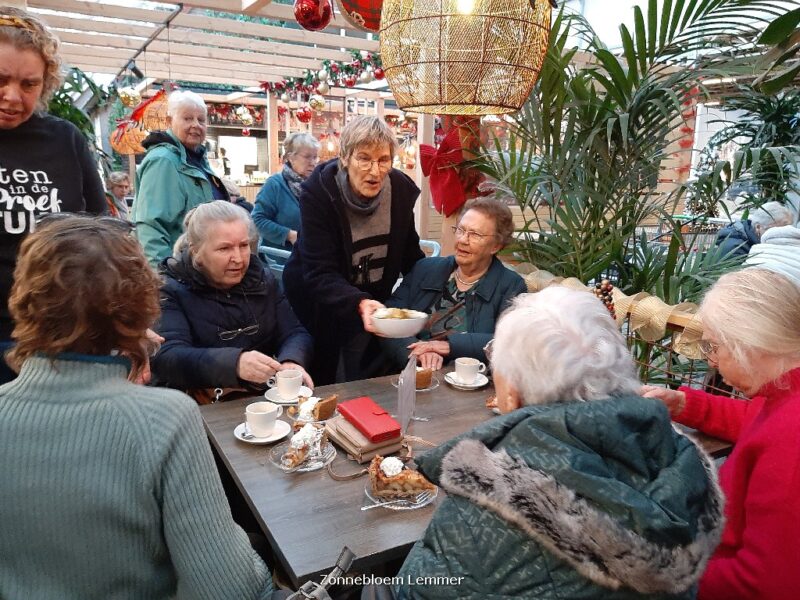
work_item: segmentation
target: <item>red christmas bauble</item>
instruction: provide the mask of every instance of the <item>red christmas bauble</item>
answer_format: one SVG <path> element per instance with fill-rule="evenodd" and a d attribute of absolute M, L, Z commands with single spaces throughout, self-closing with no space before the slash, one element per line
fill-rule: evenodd
<path fill-rule="evenodd" d="M 304 105 L 298 109 L 295 114 L 297 120 L 303 123 L 308 123 L 312 120 L 313 116 L 313 111 L 308 105 Z"/>
<path fill-rule="evenodd" d="M 351 76 L 346 77 L 344 81 L 346 87 L 354 87 L 357 81 L 356 77 L 351 75 Z"/>
<path fill-rule="evenodd" d="M 242 135 L 246 137 L 249 136 L 250 136 L 250 129 L 246 127 L 242 129 Z"/>
<path fill-rule="evenodd" d="M 385 75 L 385 73 L 383 69 L 379 67 L 374 69 L 373 74 L 374 75 L 375 79 L 380 80 L 384 79 Z"/>
<path fill-rule="evenodd" d="M 380 19 L 383 0 L 337 0 L 343 17 L 353 25 L 361 29 L 375 33 L 379 32 L 380 28 Z"/>
<path fill-rule="evenodd" d="M 332 18 L 332 9 L 331 0 L 295 0 L 294 7 L 294 14 L 298 24 L 305 29 L 312 31 L 317 31 L 326 28 L 329 24 Z"/>

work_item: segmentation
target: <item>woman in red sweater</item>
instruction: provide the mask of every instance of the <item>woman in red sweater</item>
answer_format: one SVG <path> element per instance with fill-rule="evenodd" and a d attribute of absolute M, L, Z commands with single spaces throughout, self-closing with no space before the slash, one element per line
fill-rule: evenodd
<path fill-rule="evenodd" d="M 702 577 L 698 596 L 699 600 L 796 600 L 800 595 L 800 288 L 795 278 L 764 266 L 725 275 L 707 293 L 701 308 L 704 330 L 701 348 L 710 365 L 718 369 L 725 382 L 744 393 L 750 401 L 721 397 L 684 387 L 674 390 L 645 386 L 641 395 L 662 399 L 676 421 L 735 443 L 734 450 L 720 470 L 720 484 L 726 496 L 726 524 L 721 542 Z"/>

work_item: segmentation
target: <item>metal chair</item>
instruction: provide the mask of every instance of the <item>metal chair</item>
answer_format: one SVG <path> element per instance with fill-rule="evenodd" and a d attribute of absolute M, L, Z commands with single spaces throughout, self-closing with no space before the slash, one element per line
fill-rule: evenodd
<path fill-rule="evenodd" d="M 284 268 L 286 262 L 291 255 L 290 251 L 282 249 L 265 246 L 258 246 L 258 255 L 264 264 L 268 266 L 273 274 L 279 282 L 282 281 L 282 275 Z"/>

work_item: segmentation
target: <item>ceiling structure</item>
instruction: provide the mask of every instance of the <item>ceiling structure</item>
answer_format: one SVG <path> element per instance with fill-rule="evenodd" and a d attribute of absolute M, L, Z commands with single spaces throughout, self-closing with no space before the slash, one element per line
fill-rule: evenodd
<path fill-rule="evenodd" d="M 100 73 L 115 76 L 129 72 L 133 65 L 147 78 L 239 86 L 254 93 L 261 81 L 275 81 L 304 75 L 306 69 L 320 69 L 323 60 L 352 61 L 351 51 L 378 52 L 379 44 L 370 34 L 356 29 L 337 13 L 328 28 L 321 32 L 306 31 L 295 24 L 292 5 L 272 3 L 268 0 L 192 0 L 178 4 L 144 1 L 138 2 L 119 0 L 115 3 L 89 0 L 28 0 L 27 6 L 55 30 L 62 42 L 61 56 L 64 63 L 91 73 Z M 357 95 L 362 98 L 388 97 L 391 93 L 372 90 L 331 88 L 332 96 Z M 239 14 L 286 22 L 287 27 L 236 20 Z M 212 15 L 211 10 L 229 14 L 224 17 Z"/>

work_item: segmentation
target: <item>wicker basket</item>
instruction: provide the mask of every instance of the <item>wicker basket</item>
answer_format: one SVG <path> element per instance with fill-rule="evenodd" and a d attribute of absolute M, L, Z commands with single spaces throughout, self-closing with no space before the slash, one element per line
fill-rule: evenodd
<path fill-rule="evenodd" d="M 381 58 L 389 85 L 400 107 L 407 110 L 421 113 L 475 115 L 510 113 L 521 108 L 538 78 L 548 45 L 552 10 L 549 0 L 472 0 L 443 0 L 436 2 L 417 0 L 383 0 L 380 36 Z M 458 11 L 466 11 L 472 5 L 472 10 L 467 14 Z"/>

